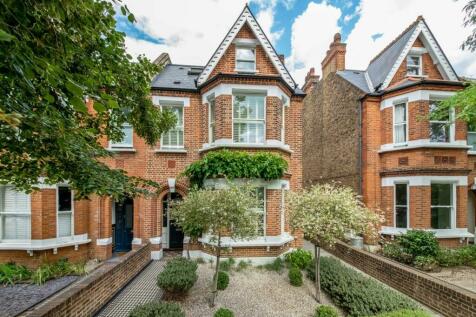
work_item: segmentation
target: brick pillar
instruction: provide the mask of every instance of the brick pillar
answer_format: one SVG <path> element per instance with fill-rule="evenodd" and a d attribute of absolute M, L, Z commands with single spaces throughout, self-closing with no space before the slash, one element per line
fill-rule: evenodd
<path fill-rule="evenodd" d="M 268 96 L 266 99 L 266 140 L 281 140 L 282 113 L 282 109 L 283 105 L 279 97 L 272 97 Z"/>
<path fill-rule="evenodd" d="M 468 191 L 468 187 L 466 186 L 456 186 L 456 190 L 457 194 L 456 201 L 457 205 L 456 206 L 456 228 L 467 228 L 468 225 L 467 220 L 467 207 Z"/>
<path fill-rule="evenodd" d="M 280 235 L 280 215 L 281 195 L 280 190 L 271 189 L 267 189 L 266 192 L 266 236 L 276 236 Z"/>
<path fill-rule="evenodd" d="M 103 260 L 110 258 L 112 254 L 112 199 L 108 197 L 103 197 L 93 196 L 89 203 L 89 238 L 92 240 L 91 257 Z"/>
<path fill-rule="evenodd" d="M 215 102 L 215 109 L 216 115 L 215 119 L 216 123 L 216 139 L 232 139 L 232 108 L 233 110 L 232 103 L 232 95 L 221 95 L 216 97 Z"/>
<path fill-rule="evenodd" d="M 424 229 L 431 228 L 431 186 L 409 186 L 410 196 L 410 227 Z"/>

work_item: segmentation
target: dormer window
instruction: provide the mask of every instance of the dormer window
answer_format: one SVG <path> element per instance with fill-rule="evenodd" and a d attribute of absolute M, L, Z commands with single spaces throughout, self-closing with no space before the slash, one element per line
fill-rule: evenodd
<path fill-rule="evenodd" d="M 408 55 L 407 58 L 407 75 L 410 76 L 422 76 L 422 60 L 420 55 Z"/>
<path fill-rule="evenodd" d="M 241 47 L 241 46 L 236 48 L 236 69 L 237 71 L 248 72 L 255 72 L 256 70 L 256 60 L 255 51 L 256 53 L 255 47 Z"/>

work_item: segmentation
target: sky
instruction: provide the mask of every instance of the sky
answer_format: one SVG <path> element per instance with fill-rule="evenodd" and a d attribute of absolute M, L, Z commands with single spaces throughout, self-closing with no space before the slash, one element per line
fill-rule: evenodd
<path fill-rule="evenodd" d="M 289 0 L 123 0 L 138 21 L 134 25 L 118 12 L 116 16 L 118 30 L 126 33 L 126 46 L 129 53 L 134 56 L 142 54 L 153 60 L 163 52 L 168 52 L 173 63 L 189 65 L 205 65 L 238 17 L 247 2 L 262 28 L 279 54 L 284 54 L 286 58 L 286 65 L 297 83 L 302 86 L 307 71 L 313 66 L 320 75 L 320 64 L 336 32 L 341 32 L 343 42 L 347 43 L 346 69 L 366 69 L 369 61 L 419 16 L 423 15 L 427 23 L 455 69 L 459 76 L 476 77 L 476 53 L 461 50 L 460 46 L 466 37 L 471 33 L 471 29 L 463 26 L 464 13 L 462 9 L 467 0 Z"/>

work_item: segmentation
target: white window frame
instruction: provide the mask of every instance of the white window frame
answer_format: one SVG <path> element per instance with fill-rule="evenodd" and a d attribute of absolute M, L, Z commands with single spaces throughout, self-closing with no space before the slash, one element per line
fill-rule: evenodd
<path fill-rule="evenodd" d="M 267 202 L 266 204 L 267 196 L 267 192 L 266 194 L 267 189 L 266 186 L 257 186 L 256 189 L 263 189 L 263 210 L 257 208 L 254 211 L 259 214 L 263 214 L 263 234 L 262 236 L 266 237 L 267 233 Z"/>
<path fill-rule="evenodd" d="M 236 71 L 241 72 L 252 72 L 250 73 L 256 72 L 257 67 L 256 62 L 256 46 L 252 45 L 236 45 L 235 50 L 235 67 Z M 253 50 L 254 54 L 253 53 L 254 58 L 252 59 L 240 59 L 239 60 L 237 51 L 240 49 L 244 49 Z M 254 64 L 254 68 L 252 69 L 243 69 L 238 67 L 238 62 L 241 62 L 239 61 L 246 62 L 253 62 Z"/>
<path fill-rule="evenodd" d="M 130 129 L 132 134 L 131 143 L 124 143 L 124 141 L 125 137 L 122 141 L 119 142 L 115 142 L 111 141 L 109 143 L 109 147 L 112 148 L 133 148 L 133 144 L 134 134 L 133 127 L 128 123 L 124 123 L 123 127 L 122 128 L 124 134 L 124 129 L 126 128 Z"/>
<path fill-rule="evenodd" d="M 58 184 L 56 187 L 56 234 L 57 238 L 62 238 L 73 237 L 74 235 L 74 194 L 69 185 L 65 184 Z M 69 211 L 60 211 L 59 208 L 59 188 L 62 187 L 66 187 L 70 188 L 71 196 L 71 210 Z M 59 215 L 62 214 L 71 214 L 71 235 L 67 236 L 60 236 L 59 231 L 60 233 L 59 226 Z"/>
<path fill-rule="evenodd" d="M 422 64 L 422 56 L 418 54 L 408 54 L 406 59 L 407 67 L 407 76 L 419 77 L 423 76 L 423 74 L 422 69 L 423 71 Z M 416 68 L 416 65 L 413 65 L 409 66 L 408 64 L 408 60 L 412 58 L 410 57 L 417 57 L 419 61 L 418 69 L 418 73 L 417 75 L 413 74 L 410 74 L 408 71 L 409 67 L 414 68 Z"/>
<path fill-rule="evenodd" d="M 8 241 L 17 242 L 26 242 L 31 240 L 31 194 L 24 194 L 28 196 L 27 200 L 28 204 L 27 206 L 28 212 L 10 212 L 8 213 L 4 211 L 5 206 L 4 205 L 4 198 L 6 188 L 8 187 L 15 188 L 11 185 L 0 185 L 0 238 L 0 242 L 10 242 Z M 17 215 L 29 218 L 30 227 L 29 238 L 27 239 L 4 239 L 4 234 L 3 229 L 5 216 L 14 216 Z"/>
<path fill-rule="evenodd" d="M 181 102 L 165 102 L 165 101 L 160 104 L 160 108 L 162 112 L 166 107 L 178 107 L 182 108 L 182 125 L 180 126 L 176 125 L 176 126 L 165 133 L 162 133 L 160 143 L 160 148 L 165 150 L 176 149 L 184 149 L 185 145 L 185 112 L 185 105 Z M 183 144 L 171 145 L 164 146 L 164 136 L 168 135 L 168 133 L 175 130 L 180 131 L 182 131 L 182 136 Z"/>
<path fill-rule="evenodd" d="M 397 227 L 396 218 L 397 220 L 397 207 L 405 207 L 406 209 L 406 227 L 404 228 L 410 228 L 410 193 L 409 184 L 406 182 L 396 182 L 394 185 L 394 226 L 395 228 L 399 228 L 401 227 Z M 397 201 L 396 200 L 397 196 L 396 193 L 397 189 L 397 185 L 405 185 L 406 187 L 406 200 L 407 204 L 405 205 L 397 205 Z"/>
<path fill-rule="evenodd" d="M 454 117 L 455 113 L 454 109 L 450 109 L 448 115 L 448 121 L 430 120 L 429 121 L 429 134 L 430 132 L 429 138 L 430 142 L 435 143 L 445 144 L 446 143 L 453 143 L 455 140 L 455 132 Z M 448 140 L 444 142 L 436 141 L 431 140 L 431 125 L 433 124 L 443 124 L 448 125 Z M 429 113 L 431 113 L 431 107 L 432 103 L 436 102 L 441 101 L 441 99 L 435 98 L 430 98 L 428 102 L 430 103 L 428 105 L 429 109 Z"/>
<path fill-rule="evenodd" d="M 208 102 L 209 104 L 208 109 L 209 117 L 208 115 L 209 129 L 209 142 L 210 144 L 215 142 L 216 138 L 216 101 L 214 97 L 214 96 L 210 98 L 209 98 Z M 213 115 L 214 119 L 212 123 L 212 102 L 214 107 Z"/>
<path fill-rule="evenodd" d="M 255 144 L 262 145 L 266 143 L 266 102 L 267 96 L 265 95 L 249 93 L 237 93 L 232 95 L 232 142 L 235 144 L 253 145 Z M 263 101 L 263 119 L 243 119 L 234 117 L 234 112 L 235 100 L 236 96 L 262 96 L 264 100 Z M 234 128 L 235 123 L 260 123 L 261 121 L 263 124 L 263 142 L 241 142 L 235 141 L 235 137 Z"/>
<path fill-rule="evenodd" d="M 438 207 L 451 208 L 450 223 L 450 228 L 448 229 L 455 229 L 456 227 L 456 221 L 457 191 L 457 184 L 453 182 L 432 181 L 430 185 L 430 228 L 431 226 L 431 217 L 432 209 Z M 434 184 L 447 184 L 451 185 L 451 205 L 446 206 L 444 205 L 432 205 L 431 202 L 431 185 L 433 185 Z M 433 228 L 432 229 L 440 230 L 444 230 L 445 229 Z"/>
<path fill-rule="evenodd" d="M 404 101 L 400 102 L 396 102 L 393 107 L 393 127 L 392 131 L 393 135 L 393 144 L 398 146 L 401 145 L 407 145 L 408 143 L 409 137 L 408 116 L 408 103 Z M 405 105 L 405 119 L 406 119 L 404 123 L 397 123 L 395 122 L 396 116 L 396 110 L 395 112 L 396 107 L 401 105 Z M 403 142 L 399 142 L 397 143 L 395 139 L 396 134 L 395 131 L 395 126 L 405 125 L 405 141 Z"/>

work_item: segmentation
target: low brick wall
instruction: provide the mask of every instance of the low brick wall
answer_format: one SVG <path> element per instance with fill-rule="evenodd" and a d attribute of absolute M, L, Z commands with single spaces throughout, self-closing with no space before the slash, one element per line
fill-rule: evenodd
<path fill-rule="evenodd" d="M 364 272 L 398 290 L 445 316 L 458 317 L 476 317 L 476 294 L 470 291 L 451 284 L 409 267 L 396 262 L 362 250 L 351 247 L 343 243 L 337 243 L 334 248 L 327 251 Z"/>
<path fill-rule="evenodd" d="M 68 287 L 62 291 L 32 308 L 21 315 L 27 317 L 48 317 L 73 316 L 77 317 L 84 316 L 92 316 L 108 302 L 116 293 L 142 270 L 151 260 L 151 245 L 147 244 L 136 250 L 130 251 L 126 255 L 108 260 L 101 266 L 82 279 Z"/>

